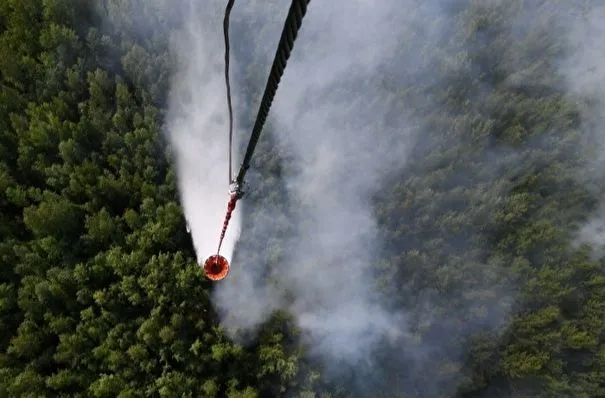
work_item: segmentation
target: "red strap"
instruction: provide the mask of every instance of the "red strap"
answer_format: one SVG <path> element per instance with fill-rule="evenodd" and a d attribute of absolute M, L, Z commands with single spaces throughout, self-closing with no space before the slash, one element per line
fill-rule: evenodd
<path fill-rule="evenodd" d="M 217 255 L 220 251 L 221 246 L 228 226 L 231 216 L 232 213 L 235 209 L 237 201 L 237 196 L 235 193 L 230 196 L 230 199 L 228 203 L 227 210 L 222 230 L 220 237 L 219 242 L 217 253 Z"/>

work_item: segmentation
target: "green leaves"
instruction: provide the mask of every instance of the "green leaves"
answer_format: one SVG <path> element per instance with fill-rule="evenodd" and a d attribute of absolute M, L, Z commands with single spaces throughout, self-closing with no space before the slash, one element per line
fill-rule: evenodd
<path fill-rule="evenodd" d="M 24 209 L 23 217 L 25 225 L 30 229 L 35 236 L 40 238 L 51 237 L 68 242 L 75 241 L 79 235 L 82 229 L 83 219 L 82 211 L 75 205 L 68 200 L 48 191 L 43 194 L 44 199 L 39 205 L 32 205 Z"/>

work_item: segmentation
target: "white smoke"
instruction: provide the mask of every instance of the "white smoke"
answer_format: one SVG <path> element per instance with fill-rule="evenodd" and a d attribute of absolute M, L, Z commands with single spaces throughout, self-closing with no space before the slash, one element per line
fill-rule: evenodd
<path fill-rule="evenodd" d="M 428 68 L 423 50 L 435 51 L 434 43 L 444 36 L 444 28 L 452 21 L 443 22 L 445 1 L 425 2 L 421 5 L 392 0 L 379 2 L 334 0 L 329 2 L 311 2 L 296 44 L 270 113 L 271 127 L 281 148 L 287 148 L 296 171 L 286 178 L 286 189 L 300 211 L 290 221 L 297 231 L 283 250 L 283 259 L 278 267 L 269 269 L 243 247 L 241 269 L 233 274 L 229 282 L 218 287 L 215 293 L 216 302 L 230 330 L 253 329 L 267 319 L 274 309 L 285 309 L 294 314 L 300 327 L 311 337 L 319 352 L 354 362 L 364 359 L 374 343 L 387 336 L 406 335 L 405 316 L 390 313 L 375 299 L 371 277 L 380 249 L 379 233 L 371 205 L 371 196 L 383 186 L 384 179 L 405 166 L 408 152 L 415 141 L 416 129 L 413 118 L 406 117 L 406 105 L 397 103 L 397 94 L 377 83 L 382 73 L 396 82 L 399 75 L 411 76 L 422 68 Z M 267 63 L 263 69 L 267 73 L 287 11 L 287 4 L 277 6 L 274 0 L 244 7 L 245 18 L 255 21 L 259 32 L 255 49 Z M 581 69 L 566 68 L 577 91 L 593 87 L 602 76 L 588 75 L 586 71 L 602 69 L 602 52 L 584 32 L 578 36 Z M 257 231 L 275 222 L 268 211 L 256 221 Z M 510 22 L 511 28 L 537 19 L 526 15 Z M 498 312 L 494 325 L 503 325 L 506 314 Z M 588 17 L 601 21 L 602 17 L 596 6 Z M 565 12 L 557 14 L 560 25 L 567 24 Z M 552 34 L 564 41 L 566 33 L 553 29 Z M 603 31 L 594 22 L 591 35 Z M 393 56 L 404 48 L 406 57 Z M 388 65 L 393 57 L 400 62 L 396 65 Z M 438 65 L 432 65 L 433 73 L 439 74 Z M 254 39 L 247 37 L 238 40 L 248 40 L 251 46 Z"/>
<path fill-rule="evenodd" d="M 274 268 L 246 259 L 255 258 L 242 247 L 240 270 L 233 271 L 230 281 L 216 288 L 215 301 L 225 316 L 224 322 L 230 330 L 253 329 L 267 319 L 274 309 L 286 309 L 295 316 L 298 324 L 321 354 L 352 363 L 366 360 L 373 345 L 384 337 L 402 334 L 405 323 L 400 315 L 390 313 L 376 300 L 372 278 L 381 249 L 377 224 L 371 205 L 371 197 L 384 184 L 384 179 L 404 167 L 414 135 L 401 106 L 393 112 L 394 90 L 384 89 L 375 79 L 378 70 L 386 66 L 400 44 L 401 37 L 422 35 L 422 30 L 412 27 L 420 20 L 430 22 L 436 13 L 429 5 L 412 7 L 413 14 L 404 11 L 400 0 L 377 2 L 359 0 L 339 1 L 311 2 L 270 113 L 271 126 L 280 147 L 288 149 L 295 172 L 286 177 L 286 191 L 295 202 L 298 214 L 290 219 L 296 231 L 283 251 L 282 262 Z M 258 46 L 267 63 L 263 68 L 267 74 L 287 12 L 286 4 L 277 8 L 273 0 L 246 9 L 248 19 L 263 21 L 263 33 L 271 32 L 275 38 Z M 256 220 L 257 232 L 274 222 L 268 213 L 266 221 Z M 413 69 L 417 58 L 411 55 L 408 65 L 399 69 Z M 271 14 L 276 20 L 262 20 Z M 236 40 L 255 40 L 241 37 Z M 263 134 L 271 134 L 268 127 Z"/>
<path fill-rule="evenodd" d="M 559 66 L 561 72 L 565 78 L 566 89 L 577 98 L 583 122 L 583 132 L 586 137 L 587 159 L 592 159 L 579 177 L 580 181 L 602 181 L 603 172 L 605 165 L 605 111 L 605 47 L 603 43 L 605 39 L 605 4 L 596 3 L 592 4 L 578 5 L 573 8 L 573 12 L 562 13 L 568 31 L 566 37 L 566 44 L 569 49 L 569 54 Z M 605 255 L 605 201 L 595 215 L 578 232 L 578 243 L 587 243 L 593 248 L 595 256 L 600 257 Z M 589 183 L 588 187 L 595 195 L 602 196 L 605 192 L 601 184 Z"/>

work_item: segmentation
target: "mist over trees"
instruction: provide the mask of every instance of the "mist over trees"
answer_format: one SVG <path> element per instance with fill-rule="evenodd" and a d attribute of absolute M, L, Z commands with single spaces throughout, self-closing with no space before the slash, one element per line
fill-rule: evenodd
<path fill-rule="evenodd" d="M 448 17 L 440 28 L 444 34 L 419 50 L 404 40 L 391 62 L 404 64 L 409 57 L 417 64 L 413 73 L 396 67 L 378 71 L 372 82 L 388 100 L 393 122 L 402 111 L 419 130 L 405 167 L 390 176 L 372 202 L 383 244 L 368 281 L 393 314 L 404 314 L 392 335 L 372 348 L 368 364 L 327 364 L 311 347 L 289 312 L 277 310 L 245 344 L 230 339 L 211 300 L 214 285 L 205 279 L 186 229 L 171 152 L 163 131 L 174 58 L 170 45 L 171 35 L 181 27 L 182 13 L 168 1 L 129 1 L 2 0 L 0 12 L 0 397 L 66 396 L 75 397 L 352 397 L 605 397 L 605 277 L 601 233 L 585 226 L 597 225 L 603 209 L 602 132 L 598 117 L 602 99 L 573 90 L 562 66 L 574 55 L 555 27 L 562 6 L 555 1 L 442 1 Z M 289 244 L 282 237 L 298 207 L 282 193 L 281 177 L 291 171 L 287 153 L 278 151 L 270 122 L 256 151 L 254 188 L 245 201 L 240 246 L 269 268 L 277 268 Z M 251 98 L 248 118 L 253 118 L 269 64 L 238 66 L 237 81 Z M 234 50 L 257 61 L 255 33 L 262 41 L 264 33 L 251 21 L 232 34 Z M 274 228 L 260 232 L 261 218 L 271 216 Z M 573 12 L 591 12 L 589 2 L 580 2 Z"/>

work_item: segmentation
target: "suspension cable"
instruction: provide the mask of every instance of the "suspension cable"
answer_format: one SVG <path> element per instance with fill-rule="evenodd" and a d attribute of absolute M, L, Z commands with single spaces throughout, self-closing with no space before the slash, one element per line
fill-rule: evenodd
<path fill-rule="evenodd" d="M 228 158 L 229 166 L 229 176 L 228 183 L 231 183 L 233 177 L 232 166 L 232 153 L 233 119 L 231 92 L 229 73 L 229 59 L 230 51 L 229 28 L 229 20 L 231 11 L 235 0 L 229 0 L 225 12 L 223 24 L 225 47 L 225 78 L 226 84 L 229 119 L 229 160 Z"/>

